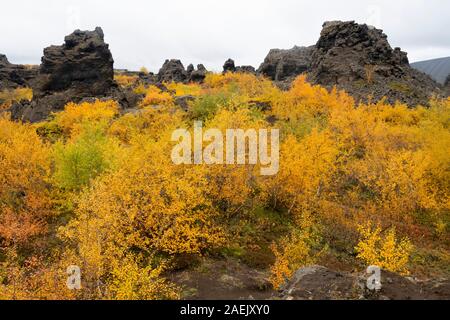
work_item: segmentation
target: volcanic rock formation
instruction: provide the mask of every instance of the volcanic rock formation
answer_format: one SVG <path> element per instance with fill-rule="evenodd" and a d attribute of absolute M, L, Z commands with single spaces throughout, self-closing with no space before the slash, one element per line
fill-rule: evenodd
<path fill-rule="evenodd" d="M 258 72 L 266 76 L 275 81 L 280 81 L 291 80 L 297 76 L 309 70 L 311 62 L 311 56 L 315 48 L 314 46 L 306 47 L 302 47 L 294 46 L 294 48 L 286 50 L 280 49 L 273 49 L 271 50 L 258 70 Z"/>
<path fill-rule="evenodd" d="M 256 71 L 254 67 L 252 66 L 247 65 L 241 66 L 235 66 L 235 64 L 234 60 L 230 59 L 229 59 L 224 63 L 223 68 L 223 74 L 227 73 L 228 72 L 232 72 L 251 73 L 256 74 Z"/>
<path fill-rule="evenodd" d="M 181 61 L 176 59 L 169 60 L 167 59 L 159 71 L 158 76 L 158 80 L 160 83 L 167 82 L 196 82 L 201 83 L 206 76 L 207 72 L 206 68 L 201 64 L 197 65 L 197 71 L 192 64 L 188 65 L 187 69 L 185 69 Z"/>
<path fill-rule="evenodd" d="M 77 30 L 65 38 L 65 43 L 60 46 L 51 46 L 45 49 L 37 77 L 32 81 L 33 99 L 30 104 L 16 104 L 11 107 L 11 114 L 13 119 L 35 122 L 43 120 L 53 112 L 62 110 L 68 102 L 79 102 L 89 98 L 116 99 L 124 108 L 128 107 L 133 98 L 131 94 L 122 92 L 114 81 L 113 59 L 108 45 L 104 41 L 104 35 L 102 29 L 98 27 L 93 31 L 83 31 Z"/>
<path fill-rule="evenodd" d="M 186 81 L 188 76 L 186 71 L 181 61 L 176 59 L 172 59 L 170 60 L 166 60 L 165 62 L 159 71 L 158 76 L 158 80 L 161 82 L 182 82 Z"/>
<path fill-rule="evenodd" d="M 370 95 L 376 102 L 385 96 L 389 102 L 394 103 L 400 101 L 412 106 L 427 103 L 433 92 L 439 92 L 440 86 L 428 76 L 410 67 L 406 53 L 397 48 L 393 49 L 390 45 L 383 31 L 367 25 L 363 25 L 352 22 L 342 22 L 338 21 L 325 23 L 319 40 L 313 53 L 310 69 L 309 80 L 317 84 L 323 85 L 329 88 L 333 86 L 344 89 L 359 100 L 366 100 Z"/>
<path fill-rule="evenodd" d="M 198 64 L 197 66 L 197 70 L 194 69 L 192 65 L 192 69 L 188 70 L 188 76 L 189 82 L 202 83 L 204 80 L 208 72 L 206 68 L 205 68 L 203 64 Z"/>
<path fill-rule="evenodd" d="M 235 64 L 234 60 L 230 59 L 226 60 L 223 66 L 223 73 L 231 72 L 235 72 L 236 70 Z"/>
<path fill-rule="evenodd" d="M 29 86 L 29 82 L 36 77 L 37 73 L 37 68 L 33 66 L 27 66 L 11 64 L 5 55 L 0 54 L 0 90 L 5 89 L 13 89 L 13 88 Z"/>
<path fill-rule="evenodd" d="M 283 88 L 288 87 L 295 76 L 304 73 L 308 73 L 308 80 L 313 83 L 322 85 L 330 89 L 335 86 L 345 90 L 358 100 L 366 101 L 370 99 L 377 101 L 385 97 L 391 103 L 398 101 L 414 106 L 418 104 L 427 104 L 433 93 L 442 93 L 442 87 L 426 75 L 410 67 L 406 53 L 397 48 L 393 49 L 390 45 L 383 31 L 364 24 L 358 24 L 352 21 L 348 22 L 334 21 L 324 23 L 320 38 L 315 46 L 307 47 L 295 47 L 289 50 L 283 50 L 275 49 L 271 50 L 258 71 L 262 74 L 277 82 Z"/>

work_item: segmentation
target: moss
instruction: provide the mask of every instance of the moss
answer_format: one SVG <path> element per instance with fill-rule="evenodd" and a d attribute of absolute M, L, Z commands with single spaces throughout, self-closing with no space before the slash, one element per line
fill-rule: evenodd
<path fill-rule="evenodd" d="M 391 90 L 405 94 L 411 94 L 413 90 L 407 85 L 406 84 L 395 81 L 391 82 L 388 85 Z"/>

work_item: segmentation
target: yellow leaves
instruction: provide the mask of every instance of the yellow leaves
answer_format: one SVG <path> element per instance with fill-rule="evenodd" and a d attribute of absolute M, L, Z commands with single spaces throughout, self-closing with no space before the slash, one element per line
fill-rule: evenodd
<path fill-rule="evenodd" d="M 361 240 L 355 248 L 358 254 L 358 258 L 365 262 L 368 265 L 375 265 L 385 270 L 404 274 L 408 274 L 408 264 L 410 255 L 412 251 L 413 247 L 408 238 L 404 238 L 398 241 L 396 238 L 396 233 L 394 228 L 387 230 L 383 236 L 382 231 L 380 227 L 373 228 L 371 224 L 364 225 L 358 228 L 361 238 Z"/>
<path fill-rule="evenodd" d="M 368 221 L 378 221 L 383 225 L 392 225 L 424 248 L 435 244 L 447 250 L 448 220 L 450 185 L 450 100 L 432 100 L 432 107 L 411 109 L 403 105 L 390 106 L 383 102 L 356 106 L 352 98 L 345 93 L 308 84 L 305 76 L 297 77 L 289 91 L 281 91 L 266 79 L 247 73 L 208 74 L 204 84 L 166 84 L 169 90 L 165 93 L 155 86 L 138 85 L 134 91 L 146 95 L 139 111 L 122 115 L 116 101 L 99 101 L 68 105 L 49 122 L 36 125 L 16 123 L 0 117 L 0 245 L 16 244 L 64 253 L 57 259 L 36 265 L 43 273 L 32 273 L 23 263 L 27 250 L 17 251 L 25 256 L 14 257 L 8 270 L 10 279 L 18 279 L 18 297 L 58 297 L 51 289 L 64 273 L 64 264 L 79 264 L 84 276 L 82 298 L 132 299 L 180 298 L 178 289 L 164 279 L 163 272 L 170 270 L 166 258 L 187 254 L 202 255 L 229 245 L 228 240 L 246 252 L 268 244 L 259 242 L 261 232 L 252 216 L 256 208 L 271 206 L 279 218 L 266 221 L 264 231 L 277 245 L 271 246 L 276 260 L 271 269 L 273 285 L 278 289 L 299 267 L 315 262 L 319 228 L 333 251 L 346 252 L 355 245 L 361 261 L 405 274 L 412 247 L 406 238 L 397 240 L 394 228 L 382 233 L 381 228 L 360 227 L 361 238 L 357 245 L 356 229 Z M 171 133 L 178 128 L 192 129 L 192 119 L 204 120 L 204 129 L 260 129 L 281 128 L 280 173 L 269 177 L 260 177 L 258 165 L 174 165 L 171 161 Z M 53 220 L 52 228 L 59 228 L 60 247 L 36 239 L 44 233 L 56 205 L 50 198 L 53 190 L 67 214 L 64 226 Z M 181 95 L 196 96 L 188 112 L 177 111 L 173 99 Z M 136 78 L 119 76 L 115 78 L 123 86 L 134 86 Z M 285 230 L 291 227 L 295 230 L 283 238 L 270 230 Z M 0 286 L 0 296 L 11 296 L 12 286 Z M 27 95 L 30 91 L 17 91 L 6 101 Z M 56 285 L 60 297 L 74 297 Z M 48 144 L 42 142 L 36 132 L 47 138 Z M 246 233 L 247 239 L 232 236 Z"/>
<path fill-rule="evenodd" d="M 129 144 L 133 138 L 138 138 L 139 135 L 145 135 L 147 139 L 150 138 L 157 141 L 164 137 L 166 139 L 170 139 L 171 131 L 183 125 L 181 113 L 180 111 L 175 112 L 166 107 L 155 109 L 151 107 L 147 107 L 135 114 L 126 114 L 114 121 L 108 129 L 109 134 L 118 138 L 123 142 Z"/>
<path fill-rule="evenodd" d="M 180 299 L 180 289 L 166 281 L 161 275 L 164 270 L 162 265 L 154 269 L 149 265 L 142 267 L 143 259 L 130 254 L 119 261 L 114 261 L 111 273 L 112 277 L 111 283 L 108 288 L 113 299 L 122 300 L 175 300 Z"/>
<path fill-rule="evenodd" d="M 274 244 L 270 247 L 275 255 L 275 263 L 270 267 L 271 275 L 269 280 L 275 289 L 279 289 L 291 278 L 295 271 L 296 271 L 300 268 L 314 263 L 314 258 L 311 252 L 311 247 L 309 244 L 311 234 L 309 232 L 307 228 L 303 230 L 294 230 L 287 236 L 283 238 L 278 245 Z"/>
<path fill-rule="evenodd" d="M 143 100 L 140 105 L 142 106 L 140 107 L 151 106 L 165 106 L 172 105 L 173 103 L 173 98 L 171 94 L 170 93 L 161 91 L 158 87 L 152 85 L 145 89 L 145 96 Z"/>
<path fill-rule="evenodd" d="M 311 116 L 318 117 L 327 116 L 334 110 L 348 110 L 354 107 L 354 100 L 344 92 L 338 92 L 336 89 L 329 92 L 324 88 L 320 86 L 314 86 L 306 82 L 306 76 L 302 75 L 295 79 L 290 90 L 274 102 L 273 112 L 278 118 L 286 120 L 293 120 Z"/>
<path fill-rule="evenodd" d="M 181 96 L 190 95 L 195 97 L 200 96 L 203 92 L 201 85 L 193 83 L 186 84 L 177 82 L 172 82 L 170 83 L 165 83 L 165 87 L 166 86 L 168 90 L 175 92 L 176 97 L 177 96 Z"/>
<path fill-rule="evenodd" d="M 33 98 L 33 93 L 31 88 L 18 88 L 14 89 L 6 89 L 2 91 L 0 91 L 0 111 L 6 109 L 7 109 L 15 102 L 19 102 L 23 100 L 29 101 Z"/>
<path fill-rule="evenodd" d="M 28 237 L 44 232 L 45 220 L 51 213 L 48 180 L 50 170 L 49 149 L 42 143 L 31 125 L 19 124 L 0 117 L 0 236 L 1 240 L 16 242 L 25 242 Z"/>
<path fill-rule="evenodd" d="M 143 67 L 140 68 L 139 72 L 146 74 L 149 74 L 149 72 L 147 68 L 143 66 Z"/>
<path fill-rule="evenodd" d="M 272 82 L 264 78 L 258 77 L 249 73 L 232 73 L 220 74 L 208 73 L 204 81 L 204 87 L 210 92 L 227 92 L 236 94 L 235 99 L 239 99 L 246 100 L 258 98 L 264 101 L 270 100 L 270 98 L 276 97 L 280 91 L 274 86 Z"/>
<path fill-rule="evenodd" d="M 170 159 L 159 153 L 168 150 L 168 145 L 154 143 L 149 149 L 136 149 L 129 161 L 116 171 L 97 181 L 91 190 L 83 195 L 80 200 L 77 219 L 83 226 L 83 221 L 97 224 L 94 229 L 87 230 L 88 233 L 95 232 L 95 238 L 101 239 L 104 247 L 116 242 L 125 247 L 136 247 L 145 250 L 155 250 L 170 253 L 199 253 L 206 249 L 220 244 L 222 240 L 221 230 L 213 225 L 214 210 L 209 202 L 202 193 L 207 189 L 207 182 L 204 176 L 194 170 L 173 165 Z M 117 232 L 111 233 L 112 225 Z M 78 234 L 79 241 L 82 235 Z"/>
<path fill-rule="evenodd" d="M 127 75 L 123 74 L 116 74 L 115 76 L 114 74 L 114 79 L 120 86 L 125 87 L 130 87 L 134 85 L 138 80 L 138 76 Z"/>
<path fill-rule="evenodd" d="M 65 134 L 75 136 L 81 131 L 81 126 L 86 122 L 110 122 L 119 112 L 119 106 L 117 102 L 111 100 L 105 101 L 96 100 L 96 101 L 92 103 L 86 102 L 78 104 L 72 103 L 67 104 L 64 111 L 57 114 L 55 116 L 54 122 L 61 128 Z"/>
<path fill-rule="evenodd" d="M 280 165 L 280 173 L 273 178 L 263 179 L 267 193 L 266 197 L 273 200 L 278 206 L 282 205 L 291 212 L 296 211 L 301 211 L 301 208 L 307 208 L 316 203 L 322 196 L 326 188 L 330 183 L 333 175 L 336 169 L 336 160 L 338 153 L 338 149 L 329 132 L 325 131 L 319 132 L 315 129 L 311 134 L 299 142 L 292 136 L 287 137 L 281 146 Z"/>

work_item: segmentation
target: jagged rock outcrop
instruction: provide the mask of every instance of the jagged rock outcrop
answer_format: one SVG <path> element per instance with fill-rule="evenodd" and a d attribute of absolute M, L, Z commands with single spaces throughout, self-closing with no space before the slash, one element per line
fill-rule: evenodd
<path fill-rule="evenodd" d="M 104 41 L 104 35 L 101 28 L 97 28 L 93 31 L 83 31 L 77 30 L 73 33 L 65 38 L 65 43 L 61 46 L 51 46 L 45 49 L 40 68 L 39 75 L 33 88 L 37 97 L 44 95 L 48 92 L 56 92 L 71 89 L 76 89 L 79 91 L 93 96 L 106 94 L 114 84 L 114 71 L 113 67 L 114 61 L 108 45 Z"/>
<path fill-rule="evenodd" d="M 224 63 L 223 68 L 223 74 L 230 72 L 235 73 L 233 72 L 251 73 L 256 74 L 256 71 L 254 67 L 249 65 L 240 66 L 236 66 L 234 60 L 230 59 L 229 59 Z"/>
<path fill-rule="evenodd" d="M 368 95 L 377 101 L 386 96 L 389 102 L 394 103 L 398 100 L 412 106 L 419 104 L 426 104 L 433 93 L 440 91 L 440 86 L 426 75 L 411 68 L 406 53 L 399 48 L 392 49 L 383 31 L 364 24 L 358 24 L 352 21 L 348 22 L 335 21 L 325 23 L 319 40 L 316 45 L 312 55 L 309 76 L 311 82 L 329 87 L 336 86 L 347 91 L 358 100 L 367 100 Z"/>
<path fill-rule="evenodd" d="M 282 88 L 289 88 L 290 84 L 295 77 L 303 73 L 307 73 L 309 81 L 314 84 L 320 84 L 330 89 L 335 86 L 346 91 L 359 101 L 378 101 L 384 97 L 391 103 L 398 101 L 405 103 L 412 107 L 421 104 L 427 105 L 432 94 L 443 94 L 442 87 L 428 76 L 410 67 L 406 53 L 399 48 L 392 48 L 382 30 L 363 24 L 358 24 L 353 21 L 346 22 L 334 21 L 325 23 L 319 39 L 316 45 L 308 47 L 295 47 L 289 50 L 274 49 L 270 51 L 264 62 L 257 71 L 262 74 L 272 79 Z"/>
<path fill-rule="evenodd" d="M 193 64 L 191 62 L 191 65 L 190 63 L 186 69 L 187 74 L 190 75 L 195 69 Z"/>
<path fill-rule="evenodd" d="M 125 108 L 132 104 L 134 99 L 130 93 L 122 91 L 114 81 L 113 59 L 108 45 L 104 41 L 104 35 L 102 29 L 98 27 L 93 31 L 83 31 L 77 30 L 65 38 L 65 43 L 60 46 L 51 46 L 45 49 L 37 77 L 32 81 L 33 99 L 30 103 L 13 105 L 11 109 L 12 119 L 34 122 L 45 120 L 52 112 L 61 111 L 68 102 L 79 102 L 89 98 L 110 98 L 116 100 Z"/>
<path fill-rule="evenodd" d="M 158 81 L 163 82 L 183 82 L 187 80 L 188 76 L 186 71 L 181 61 L 176 59 L 172 59 L 170 60 L 166 60 L 165 62 L 159 71 L 158 76 Z"/>
<path fill-rule="evenodd" d="M 194 69 L 192 64 L 192 69 L 188 68 L 190 70 L 187 70 L 188 74 L 189 82 L 202 83 L 204 80 L 208 72 L 206 68 L 205 68 L 203 64 L 198 64 L 197 66 L 197 70 Z"/>
<path fill-rule="evenodd" d="M 10 63 L 5 55 L 0 54 L 0 90 L 7 89 L 13 89 L 19 87 L 25 87 L 30 85 L 30 81 L 37 76 L 38 70 L 35 66 L 28 66 L 12 64 Z"/>
<path fill-rule="evenodd" d="M 194 68 L 193 64 L 189 64 L 186 70 L 180 60 L 173 59 L 171 60 L 166 60 L 159 72 L 157 79 L 159 83 L 168 82 L 194 82 L 201 83 L 205 79 L 207 72 L 206 68 L 201 64 L 197 65 L 197 69 Z"/>
<path fill-rule="evenodd" d="M 257 71 L 275 81 L 280 81 L 291 80 L 297 76 L 308 71 L 310 67 L 312 54 L 315 48 L 314 46 L 306 47 L 301 47 L 295 46 L 291 49 L 286 50 L 278 49 L 272 49 L 267 56 Z"/>
<path fill-rule="evenodd" d="M 242 65 L 244 66 L 240 66 L 236 67 L 236 72 L 247 73 L 256 74 L 256 70 L 253 66 L 247 65 Z"/>
<path fill-rule="evenodd" d="M 236 70 L 235 64 L 234 60 L 230 59 L 226 60 L 223 66 L 223 73 L 231 72 L 235 72 Z"/>

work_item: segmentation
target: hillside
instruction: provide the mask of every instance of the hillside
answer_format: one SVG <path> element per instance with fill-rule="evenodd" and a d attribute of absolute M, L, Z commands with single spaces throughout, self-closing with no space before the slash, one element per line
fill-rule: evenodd
<path fill-rule="evenodd" d="M 62 45 L 46 47 L 40 67 L 30 73 L 3 58 L 0 103 L 0 280 L 0 299 L 412 299 L 450 299 L 450 100 L 435 81 L 411 68 L 404 52 L 391 48 L 381 30 L 350 22 L 327 22 L 315 47 L 295 47 L 289 51 L 273 50 L 258 71 L 249 66 L 237 66 L 231 59 L 225 62 L 223 73 L 208 72 L 203 65 L 185 67 L 178 59 L 167 60 L 158 73 L 114 71 L 114 60 L 101 28 L 90 31 L 76 31 L 65 38 Z M 212 142 L 233 141 L 227 134 L 232 128 L 255 134 L 259 161 L 251 162 L 251 144 L 244 141 L 243 163 L 223 161 L 230 154 Z M 367 266 L 380 266 L 386 281 L 378 293 L 364 287 Z M 74 290 L 67 286 L 67 269 L 74 265 L 82 271 L 81 288 Z M 279 166 L 270 174 L 262 174 L 268 165 Z M 12 74 L 22 75 L 15 83 Z"/>

